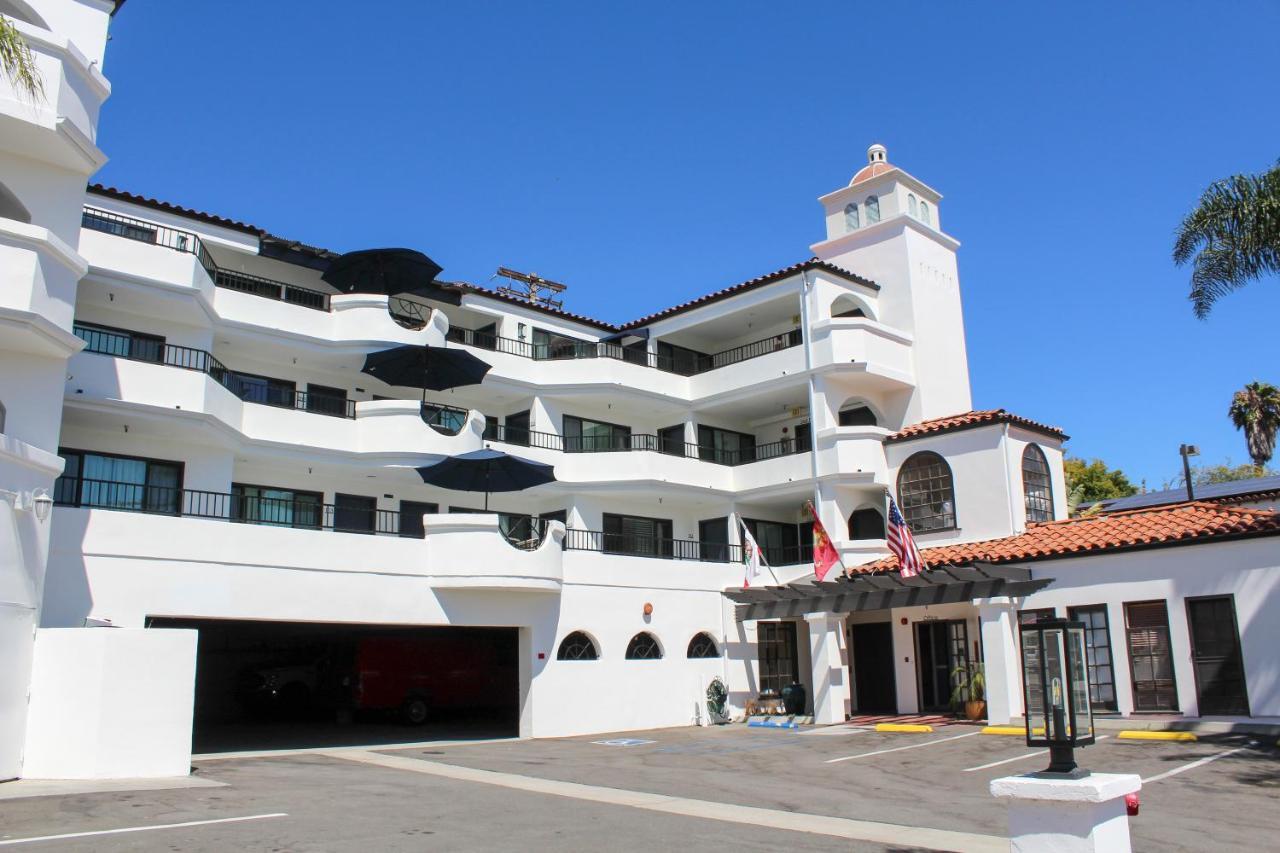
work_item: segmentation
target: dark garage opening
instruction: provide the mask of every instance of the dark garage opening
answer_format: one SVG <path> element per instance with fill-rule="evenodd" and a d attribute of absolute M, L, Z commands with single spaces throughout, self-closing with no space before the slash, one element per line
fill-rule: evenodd
<path fill-rule="evenodd" d="M 164 618 L 152 617 L 147 626 L 199 630 L 192 749 L 196 753 L 354 745 L 518 736 L 519 720 L 518 628 L 368 626 L 340 624 Z"/>

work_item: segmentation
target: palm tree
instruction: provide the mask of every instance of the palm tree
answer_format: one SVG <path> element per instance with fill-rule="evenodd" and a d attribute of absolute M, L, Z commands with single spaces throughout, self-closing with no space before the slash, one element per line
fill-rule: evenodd
<path fill-rule="evenodd" d="M 43 95 L 43 85 L 29 47 L 23 37 L 7 17 L 0 15 L 0 68 L 13 83 L 19 91 L 24 92 L 33 100 Z"/>
<path fill-rule="evenodd" d="M 1228 414 L 1237 429 L 1244 430 L 1249 454 L 1259 470 L 1270 461 L 1275 449 L 1277 433 L 1280 428 L 1280 390 L 1272 384 L 1254 381 L 1235 393 Z"/>
<path fill-rule="evenodd" d="M 1177 232 L 1173 255 L 1175 264 L 1182 265 L 1194 259 L 1190 296 L 1196 316 L 1205 319 L 1219 298 L 1268 273 L 1280 273 L 1280 164 L 1279 160 L 1270 170 L 1254 175 L 1236 175 L 1213 184 L 1204 192 L 1197 207 L 1184 219 Z"/>

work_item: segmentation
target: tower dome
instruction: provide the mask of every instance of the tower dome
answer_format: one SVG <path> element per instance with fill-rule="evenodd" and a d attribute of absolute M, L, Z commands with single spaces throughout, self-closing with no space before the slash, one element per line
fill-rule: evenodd
<path fill-rule="evenodd" d="M 864 167 L 855 174 L 849 184 L 851 186 L 886 173 L 895 169 L 887 160 L 887 150 L 884 145 L 877 143 L 870 146 L 867 151 L 868 165 Z"/>

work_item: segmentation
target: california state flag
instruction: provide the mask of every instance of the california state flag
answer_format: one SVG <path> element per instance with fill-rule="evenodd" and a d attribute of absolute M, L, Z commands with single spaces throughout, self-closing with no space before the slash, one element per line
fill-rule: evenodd
<path fill-rule="evenodd" d="M 833 566 L 839 565 L 843 571 L 843 566 L 836 550 L 822 524 L 811 501 L 807 501 L 806 506 L 813 520 L 813 555 L 815 576 L 819 582 L 823 581 Z"/>
<path fill-rule="evenodd" d="M 742 549 L 744 568 L 744 588 L 749 588 L 752 581 L 761 575 L 761 567 L 764 562 L 760 549 L 750 531 L 740 517 L 735 512 L 735 518 L 740 528 L 742 540 Z"/>

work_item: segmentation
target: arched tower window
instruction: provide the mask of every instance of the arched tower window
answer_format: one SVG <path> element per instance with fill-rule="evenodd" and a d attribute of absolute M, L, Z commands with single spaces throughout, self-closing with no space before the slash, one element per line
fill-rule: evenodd
<path fill-rule="evenodd" d="M 903 463 L 898 476 L 898 501 L 904 518 L 915 533 L 954 529 L 956 524 L 953 477 L 950 467 L 941 456 L 931 451 L 925 451 L 914 454 Z"/>
<path fill-rule="evenodd" d="M 860 227 L 858 208 L 857 203 L 850 203 L 845 206 L 844 211 L 845 223 L 847 230 L 852 231 Z"/>
<path fill-rule="evenodd" d="M 918 213 L 917 198 L 912 194 L 908 194 L 908 212 L 911 217 L 917 217 Z"/>
<path fill-rule="evenodd" d="M 886 539 L 886 533 L 884 517 L 876 508 L 867 507 L 855 511 L 849 518 L 849 531 L 850 539 L 856 540 L 877 539 Z"/>
<path fill-rule="evenodd" d="M 1027 444 L 1022 457 L 1022 472 L 1025 508 L 1027 522 L 1045 522 L 1054 520 L 1054 511 L 1051 474 L 1047 460 L 1042 450 L 1036 444 Z"/>
<path fill-rule="evenodd" d="M 920 204 L 920 220 L 926 224 L 931 224 L 930 211 L 927 202 L 921 201 Z"/>
<path fill-rule="evenodd" d="M 880 221 L 880 213 L 878 196 L 868 196 L 864 204 L 866 212 L 866 217 L 869 224 Z"/>
<path fill-rule="evenodd" d="M 573 631 L 562 640 L 557 653 L 557 660 L 597 660 L 599 656 L 598 650 L 593 640 L 586 633 L 579 631 Z"/>
<path fill-rule="evenodd" d="M 719 658 L 719 653 L 712 637 L 704 632 L 700 632 L 691 639 L 687 651 L 687 659 Z"/>
<path fill-rule="evenodd" d="M 842 408 L 838 414 L 838 426 L 878 426 L 876 413 L 869 407 L 865 405 L 856 405 L 846 408 Z"/>
<path fill-rule="evenodd" d="M 647 632 L 640 632 L 631 639 L 626 650 L 625 658 L 629 660 L 639 660 L 658 659 L 662 658 L 662 651 L 655 637 Z"/>

